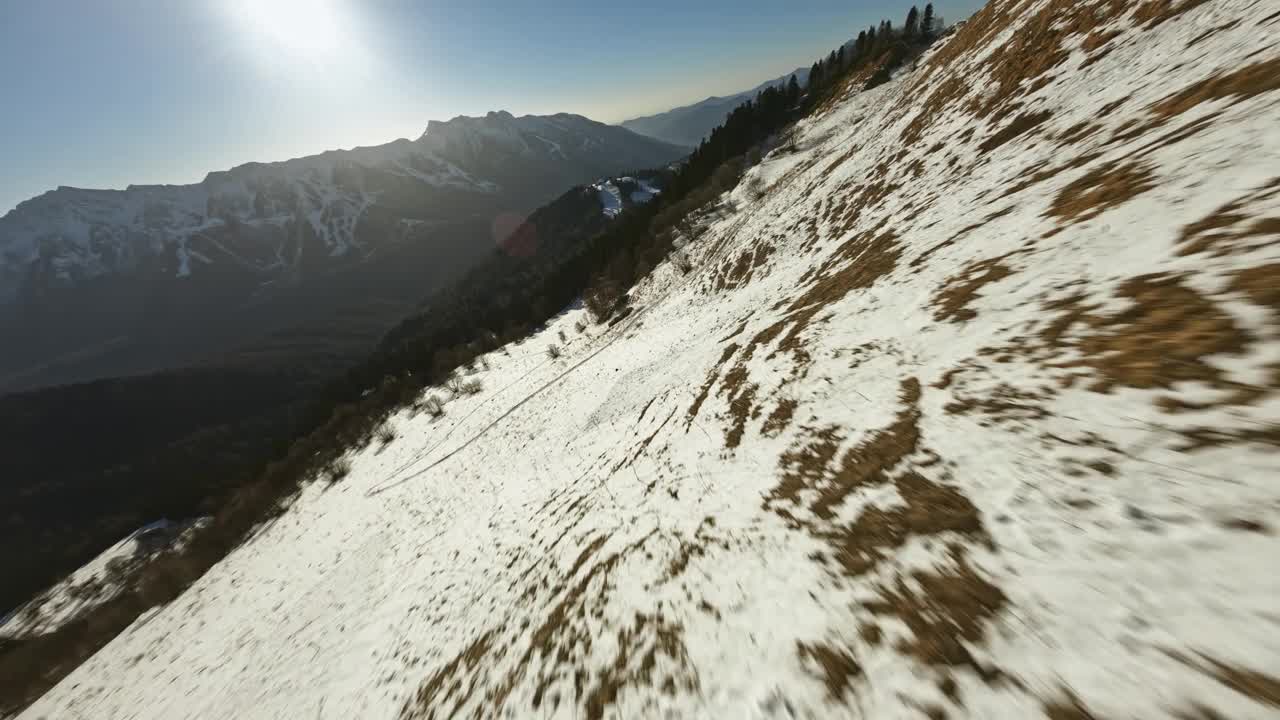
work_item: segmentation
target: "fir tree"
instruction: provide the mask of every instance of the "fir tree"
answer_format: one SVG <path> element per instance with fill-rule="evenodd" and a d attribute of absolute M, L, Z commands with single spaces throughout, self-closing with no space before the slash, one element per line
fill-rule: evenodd
<path fill-rule="evenodd" d="M 904 39 L 909 43 L 914 42 L 917 36 L 919 29 L 919 12 L 917 7 L 913 5 L 908 12 L 904 26 L 903 33 Z"/>
<path fill-rule="evenodd" d="M 927 3 L 920 25 L 920 29 L 922 36 L 926 39 L 932 39 L 935 30 L 934 25 L 934 11 L 932 3 Z"/>

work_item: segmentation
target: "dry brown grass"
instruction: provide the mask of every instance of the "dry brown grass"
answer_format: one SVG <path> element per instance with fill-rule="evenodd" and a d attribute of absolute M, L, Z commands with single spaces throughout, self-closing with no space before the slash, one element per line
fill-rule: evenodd
<path fill-rule="evenodd" d="M 1082 167 L 1099 158 L 1102 154 L 1094 152 L 1080 154 L 1060 165 L 1037 170 L 1028 167 L 1020 176 L 1018 181 L 1007 187 L 1001 197 L 1007 197 L 1019 193 L 1034 185 L 1054 177 L 1064 171 Z"/>
<path fill-rule="evenodd" d="M 616 664 L 592 678 L 586 667 L 586 654 L 591 647 L 592 633 L 585 620 L 601 610 L 612 589 L 609 578 L 620 561 L 643 548 L 654 533 L 650 533 L 618 551 L 599 558 L 609 537 L 601 535 L 585 546 L 566 573 L 561 576 L 563 584 L 552 593 L 558 599 L 544 611 L 542 622 L 532 629 L 528 644 L 506 674 L 492 672 L 494 664 L 515 648 L 498 637 L 501 622 L 429 675 L 400 710 L 400 720 L 465 717 L 480 720 L 521 712 L 508 705 L 513 689 L 532 673 L 536 676 L 532 701 L 533 715 L 545 701 L 557 706 L 563 698 L 548 691 L 557 683 L 573 682 L 574 701 L 588 717 L 599 718 L 624 686 L 657 682 L 653 670 L 658 652 L 675 660 L 675 669 L 663 681 L 663 688 L 690 690 L 697 687 L 697 678 L 683 652 L 679 626 L 662 620 L 660 616 L 637 618 L 636 628 L 628 630 L 618 656 L 624 666 L 621 671 Z M 463 714 L 461 709 L 479 693 L 484 693 L 478 706 Z M 527 580 L 531 592 L 540 582 L 536 577 Z"/>
<path fill-rule="evenodd" d="M 702 405 L 705 401 L 718 378 L 720 369 L 739 349 L 738 343 L 730 343 L 724 347 L 720 358 L 709 372 L 707 379 L 701 387 L 693 402 L 687 411 L 686 429 L 692 426 Z"/>
<path fill-rule="evenodd" d="M 1148 110 L 1157 118 L 1165 120 L 1188 111 L 1204 102 L 1230 97 L 1239 102 L 1264 93 L 1280 89 L 1280 58 L 1273 58 L 1245 66 L 1229 72 L 1221 72 L 1197 82 L 1153 104 Z"/>
<path fill-rule="evenodd" d="M 1219 660 L 1200 652 L 1194 653 L 1197 657 L 1166 649 L 1165 654 L 1179 662 L 1210 677 L 1229 688 L 1261 704 L 1280 709 L 1280 677 Z"/>
<path fill-rule="evenodd" d="M 1165 275 L 1144 275 L 1127 280 L 1117 289 L 1117 296 L 1131 301 L 1131 308 L 1110 316 L 1099 315 L 1078 296 L 1049 304 L 1056 317 L 1040 334 L 1047 347 L 1075 350 L 1083 358 L 1054 365 L 1063 368 L 1088 368 L 1095 381 L 1089 389 L 1106 393 L 1119 386 L 1139 388 L 1171 388 L 1176 382 L 1197 381 L 1215 387 L 1229 390 L 1235 388 L 1222 370 L 1206 361 L 1211 356 L 1221 354 L 1242 354 L 1254 338 L 1212 301 L 1185 284 L 1182 277 Z M 1090 330 L 1089 334 L 1073 339 L 1067 335 L 1079 324 Z"/>
<path fill-rule="evenodd" d="M 1033 113 L 1024 113 L 1017 116 L 1009 124 L 990 136 L 978 146 L 980 151 L 984 154 L 990 153 L 1008 142 L 1031 131 L 1052 117 L 1052 113 L 1048 109 Z"/>
<path fill-rule="evenodd" d="M 1042 708 L 1048 720 L 1103 720 L 1092 713 L 1074 693 L 1064 687 L 1060 692 L 1060 697 L 1050 701 L 1042 701 Z"/>
<path fill-rule="evenodd" d="M 1280 176 L 1260 187 L 1250 191 L 1216 209 L 1201 219 L 1186 226 L 1180 234 L 1178 254 L 1184 256 L 1203 253 L 1216 257 L 1250 252 L 1269 246 L 1280 233 L 1280 217 L 1259 217 L 1251 211 L 1253 206 L 1274 198 L 1280 194 Z"/>
<path fill-rule="evenodd" d="M 1254 304 L 1271 309 L 1275 313 L 1277 322 L 1280 322 L 1280 262 L 1274 262 L 1243 269 L 1234 273 L 1229 289 L 1244 295 Z M 1280 234 L 1280 226 L 1278 226 L 1275 233 Z"/>
<path fill-rule="evenodd" d="M 1111 208 L 1119 205 L 1155 187 L 1154 174 L 1150 167 L 1141 164 L 1108 162 L 1094 169 L 1063 187 L 1058 193 L 1046 214 L 1070 222 L 1081 222 L 1094 218 Z"/>
<path fill-rule="evenodd" d="M 874 614 L 893 617 L 901 621 L 911 630 L 912 638 L 898 645 L 898 650 L 930 667 L 970 667 L 980 677 L 989 682 L 1005 679 L 1002 672 L 980 663 L 968 648 L 984 643 L 987 625 L 1002 612 L 1008 601 L 1004 593 L 974 570 L 963 551 L 953 547 L 951 551 L 951 563 L 947 568 L 913 573 L 914 588 L 899 577 L 895 585 L 881 588 L 879 600 L 867 604 L 866 608 Z"/>
<path fill-rule="evenodd" d="M 836 573 L 860 578 L 884 566 L 891 554 L 914 536 L 950 536 L 989 546 L 991 542 L 975 506 L 956 488 L 933 481 L 911 467 L 911 458 L 923 450 L 919 430 L 921 386 L 915 379 L 903 381 L 900 394 L 902 406 L 893 422 L 841 454 L 843 434 L 834 426 L 811 430 L 780 458 L 781 479 L 762 504 L 797 529 L 804 529 L 828 544 Z M 981 665 L 969 652 L 971 646 L 981 644 L 987 623 L 999 614 L 1006 602 L 1003 592 L 971 567 L 963 547 L 952 545 L 950 568 L 915 575 L 912 588 L 901 578 L 895 585 L 880 587 L 879 598 L 863 607 L 874 614 L 898 618 L 913 635 L 898 646 L 898 650 L 928 667 L 966 666 L 988 682 L 1008 679 L 1000 670 Z M 841 641 L 799 645 L 801 660 L 816 663 L 832 700 L 842 698 L 861 674 L 855 651 Z M 856 490 L 893 484 L 902 503 L 891 508 L 866 507 L 852 523 L 836 523 L 837 511 Z M 880 628 L 866 623 L 860 636 L 868 646 L 881 641 Z M 915 467 L 937 464 L 935 459 L 920 461 Z"/>
<path fill-rule="evenodd" d="M 851 688 L 853 680 L 862 676 L 862 669 L 851 652 L 847 649 L 826 644 L 813 644 L 797 643 L 797 653 L 802 661 L 809 660 L 816 664 L 822 676 L 830 700 L 838 702 L 843 700 L 844 696 Z"/>
<path fill-rule="evenodd" d="M 969 264 L 959 273 L 951 278 L 935 293 L 933 301 L 934 318 L 939 321 L 964 322 L 974 319 L 978 314 L 968 306 L 979 296 L 981 290 L 987 285 L 1001 280 L 1012 275 L 1014 271 L 1002 262 L 1009 256 L 1003 256 Z"/>
<path fill-rule="evenodd" d="M 1044 419 L 1052 414 L 1043 406 L 1052 393 L 1048 391 L 1034 391 L 1018 388 L 1003 383 L 979 396 L 966 395 L 958 391 L 953 394 L 954 400 L 943 408 L 949 414 L 960 415 L 979 414 L 986 418 L 978 423 L 984 427 L 994 423 L 1005 423 Z"/>
<path fill-rule="evenodd" d="M 751 281 L 756 271 L 764 266 L 774 251 L 774 247 L 766 242 L 755 247 L 741 252 L 735 260 L 725 262 L 720 269 L 715 282 L 715 289 L 720 291 L 742 287 Z"/>
<path fill-rule="evenodd" d="M 790 424 L 798 405 L 797 401 L 793 399 L 782 399 L 766 419 L 762 427 L 762 434 L 768 437 L 778 437 Z"/>
<path fill-rule="evenodd" d="M 600 720 L 609 706 L 615 704 L 621 691 L 627 687 L 658 686 L 669 694 L 674 694 L 678 688 L 690 692 L 697 691 L 699 684 L 697 676 L 691 672 L 667 676 L 660 685 L 657 681 L 657 661 L 659 656 L 664 656 L 681 667 L 690 667 L 688 653 L 683 641 L 682 625 L 666 620 L 660 612 L 653 616 L 637 613 L 632 627 L 625 626 L 618 632 L 617 645 L 619 650 L 614 662 L 599 675 L 583 702 L 586 717 L 590 720 Z"/>

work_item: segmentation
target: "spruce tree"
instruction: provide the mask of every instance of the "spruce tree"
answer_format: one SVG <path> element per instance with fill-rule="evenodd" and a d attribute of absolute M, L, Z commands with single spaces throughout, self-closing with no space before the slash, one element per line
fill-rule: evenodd
<path fill-rule="evenodd" d="M 934 11 L 932 3 L 927 3 L 920 25 L 921 35 L 926 39 L 932 39 L 934 32 Z"/>
<path fill-rule="evenodd" d="M 919 12 L 917 7 L 913 5 L 908 12 L 904 26 L 903 33 L 904 39 L 909 43 L 914 42 L 916 38 L 919 28 Z"/>
<path fill-rule="evenodd" d="M 787 85 L 786 94 L 788 109 L 795 106 L 800 96 L 800 87 L 796 75 L 792 74 Z"/>

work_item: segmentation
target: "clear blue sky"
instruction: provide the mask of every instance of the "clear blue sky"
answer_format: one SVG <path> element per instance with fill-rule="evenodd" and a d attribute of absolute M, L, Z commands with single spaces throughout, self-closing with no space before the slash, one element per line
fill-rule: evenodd
<path fill-rule="evenodd" d="M 131 183 L 185 183 L 199 181 L 206 172 L 254 160 L 267 161 L 420 135 L 428 121 L 504 108 L 516 114 L 576 112 L 608 123 L 747 88 L 805 64 L 884 16 L 899 24 L 910 4 L 883 0 L 594 0 L 0 0 L 0 212 L 58 185 L 119 188 Z M 981 0 L 935 2 L 938 14 L 955 21 L 981 6 Z"/>

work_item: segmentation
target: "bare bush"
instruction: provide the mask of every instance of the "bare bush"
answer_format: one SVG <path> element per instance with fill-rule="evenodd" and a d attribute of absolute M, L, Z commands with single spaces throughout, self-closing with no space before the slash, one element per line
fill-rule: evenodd
<path fill-rule="evenodd" d="M 559 340 L 563 343 L 567 343 L 567 337 L 565 331 L 562 329 L 557 332 Z"/>
<path fill-rule="evenodd" d="M 464 383 L 461 388 L 461 392 L 466 395 L 475 395 L 480 393 L 483 389 L 483 383 L 478 379 L 474 379 Z"/>
<path fill-rule="evenodd" d="M 548 356 L 553 360 L 560 358 L 562 354 L 558 346 L 554 344 L 549 344 L 546 351 Z"/>
<path fill-rule="evenodd" d="M 423 401 L 421 405 L 423 411 L 433 418 L 438 418 L 444 415 L 445 411 L 444 404 L 437 396 L 430 396 Z"/>
<path fill-rule="evenodd" d="M 377 434 L 377 438 L 382 445 L 388 445 L 394 441 L 397 438 L 397 434 L 394 428 L 389 424 L 384 424 L 379 430 Z"/>
<path fill-rule="evenodd" d="M 580 334 L 584 333 L 587 327 L 585 323 L 579 320 L 575 322 L 575 330 Z"/>
<path fill-rule="evenodd" d="M 333 460 L 325 469 L 324 474 L 326 481 L 330 484 L 334 484 L 344 479 L 350 474 L 352 467 L 350 460 L 344 456 Z"/>
<path fill-rule="evenodd" d="M 678 269 L 681 274 L 686 275 L 690 274 L 694 268 L 693 264 L 687 253 L 679 252 L 673 256 L 673 264 Z"/>
<path fill-rule="evenodd" d="M 767 187 L 762 176 L 758 172 L 751 176 L 747 182 L 746 190 L 749 198 L 755 201 L 761 200 L 765 195 L 767 191 Z"/>

